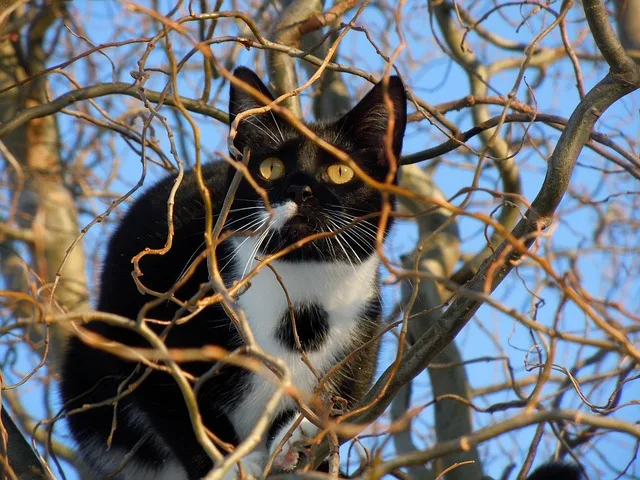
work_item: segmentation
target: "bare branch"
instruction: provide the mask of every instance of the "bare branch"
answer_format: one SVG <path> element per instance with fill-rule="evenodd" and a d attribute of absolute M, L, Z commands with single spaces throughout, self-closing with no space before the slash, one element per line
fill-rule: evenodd
<path fill-rule="evenodd" d="M 635 52 L 634 57 L 636 61 L 640 61 L 640 0 L 614 0 L 614 2 L 619 38 L 622 45 L 628 53 Z"/>
<path fill-rule="evenodd" d="M 466 70 L 472 95 L 477 96 L 487 96 L 490 71 L 479 61 L 474 53 L 464 47 L 464 34 L 454 18 L 454 9 L 444 2 L 431 2 L 434 14 L 453 58 Z M 499 127 L 485 130 L 479 135 L 486 147 L 486 152 L 493 158 L 500 175 L 505 193 L 520 195 L 521 191 L 521 181 L 518 167 L 507 144 L 500 135 Z M 461 270 L 456 276 L 466 279 L 475 272 L 483 260 L 489 256 L 491 251 L 489 245 L 464 264 Z M 505 228 L 510 229 L 514 226 L 519 217 L 517 209 L 505 207 L 500 210 L 499 221 Z M 478 125 L 486 121 L 491 117 L 485 105 L 475 105 L 472 109 L 474 124 Z M 491 240 L 492 245 L 499 243 L 503 238 L 494 230 Z M 484 156 L 484 152 L 478 164 L 479 170 Z"/>
<path fill-rule="evenodd" d="M 520 415 L 491 426 L 478 430 L 472 433 L 437 445 L 429 449 L 399 456 L 371 469 L 373 475 L 379 476 L 405 466 L 424 463 L 450 453 L 463 451 L 501 434 L 528 426 L 551 421 L 564 420 L 575 423 L 591 425 L 603 427 L 609 430 L 627 433 L 637 438 L 640 437 L 640 427 L 619 420 L 572 410 L 553 410 L 533 413 L 529 415 Z"/>
<path fill-rule="evenodd" d="M 275 29 L 275 42 L 297 48 L 303 33 L 299 28 L 300 24 L 322 11 L 322 0 L 288 0 L 283 2 L 285 9 L 281 20 Z M 269 76 L 273 84 L 276 97 L 296 89 L 299 85 L 295 68 L 295 62 L 293 58 L 283 53 L 271 51 L 268 56 Z M 301 118 L 302 114 L 299 96 L 288 97 L 282 105 L 289 108 L 297 118 Z"/>
<path fill-rule="evenodd" d="M 44 468 L 93 479 L 56 423 L 68 413 L 55 414 L 56 357 L 67 331 L 78 333 L 88 346 L 139 364 L 146 373 L 130 389 L 123 383 L 115 395 L 68 411 L 118 404 L 155 369 L 175 379 L 190 417 L 187 424 L 217 467 L 210 477 L 232 476 L 236 462 L 260 444 L 285 395 L 320 430 L 307 456 L 321 462 L 330 453 L 330 476 L 345 468 L 352 479 L 388 474 L 399 479 L 478 478 L 491 469 L 523 475 L 553 449 L 558 460 L 570 457 L 595 476 L 629 476 L 640 446 L 635 427 L 626 416 L 639 357 L 640 318 L 629 293 L 637 290 L 638 227 L 640 162 L 635 124 L 637 95 L 618 102 L 594 131 L 594 124 L 607 107 L 640 85 L 632 44 L 634 2 L 583 2 L 587 17 L 573 0 L 557 3 L 510 1 L 464 4 L 447 0 L 412 4 L 345 0 L 305 2 L 251 0 L 233 7 L 245 11 L 221 11 L 224 1 L 178 2 L 166 13 L 153 2 L 119 2 L 98 38 L 93 31 L 102 3 L 35 2 L 19 1 L 0 13 L 0 156 L 6 160 L 0 176 L 0 259 L 4 289 L 0 294 L 0 368 L 12 384 L 4 387 L 3 400 L 19 429 L 28 433 Z M 318 148 L 319 155 L 350 165 L 363 186 L 380 191 L 384 206 L 335 232 L 321 232 L 263 258 L 241 279 L 228 285 L 220 271 L 228 262 L 210 254 L 234 233 L 225 227 L 239 181 L 244 177 L 268 206 L 272 194 L 251 177 L 252 166 L 215 151 L 224 141 L 226 87 L 243 88 L 229 71 L 240 63 L 262 64 L 272 53 L 285 59 L 283 100 L 303 95 L 319 120 L 343 113 L 354 100 L 352 87 L 377 80 L 379 72 L 393 69 L 406 81 L 410 113 L 405 148 L 397 181 L 382 182 L 369 177 L 358 152 L 341 151 L 281 104 L 263 96 L 261 112 L 273 111 Z M 264 352 L 238 301 L 265 267 L 279 277 L 277 261 L 297 247 L 343 234 L 357 241 L 375 236 L 370 218 L 383 225 L 393 216 L 399 220 L 384 246 L 377 237 L 378 252 L 386 268 L 381 294 L 398 300 L 392 321 L 372 340 L 325 373 L 311 355 L 300 354 L 323 390 L 343 368 L 370 361 L 381 340 L 380 362 L 389 365 L 393 335 L 399 332 L 395 360 L 361 403 L 345 414 L 342 399 L 312 398 L 298 391 L 296 372 Z M 166 200 L 168 232 L 162 248 L 141 249 L 131 268 L 141 274 L 143 256 L 174 253 L 184 210 L 177 207 L 184 165 L 193 165 L 205 212 L 203 240 L 174 283 L 156 292 L 150 274 L 133 280 L 149 301 L 129 318 L 88 310 L 86 285 L 99 285 L 100 265 L 112 222 L 117 222 L 132 194 L 169 170 L 179 173 Z M 226 364 L 271 379 L 275 392 L 255 427 L 234 446 L 219 441 L 197 402 L 203 387 Z M 222 306 L 247 344 L 232 351 L 215 347 L 174 348 L 164 335 L 172 328 L 180 328 L 212 305 Z M 237 172 L 227 192 L 210 189 L 202 166 L 210 156 L 222 157 Z M 151 348 L 131 348 L 80 327 L 87 320 L 125 328 Z M 609 461 L 610 444 L 629 443 L 628 459 Z M 155 318 L 156 305 L 172 303 L 178 312 L 171 320 Z M 308 471 L 278 476 L 289 478 L 328 478 L 324 473 Z M 199 377 L 184 362 L 203 362 L 211 367 Z M 180 295 L 200 274 L 204 276 L 189 299 Z M 418 223 L 418 246 L 408 245 L 415 233 L 406 221 Z M 355 437 L 339 459 L 338 441 Z M 513 230 L 505 210 L 522 219 Z M 358 10 L 347 24 L 341 17 L 355 6 Z M 609 25 L 606 8 L 616 12 L 616 25 Z M 295 307 L 283 276 L 284 297 Z M 141 453 L 136 446 L 124 456 L 127 460 Z M 142 159 L 143 175 L 131 174 Z M 46 413 L 31 408 L 35 397 Z M 579 175 L 568 183 L 574 164 Z M 426 367 L 432 388 L 422 378 Z M 575 414 L 587 408 L 595 415 Z M 391 209 L 393 196 L 401 209 Z M 78 215 L 86 226 L 79 232 Z"/>
<path fill-rule="evenodd" d="M 48 477 L 42 465 L 25 439 L 5 409 L 0 406 L 1 413 L 0 432 L 7 435 L 6 450 L 4 441 L 0 442 L 0 477 L 5 478 L 18 478 L 21 480 L 46 480 Z M 9 466 L 10 470 L 5 467 Z"/>
<path fill-rule="evenodd" d="M 79 101 L 97 98 L 109 95 L 118 94 L 139 98 L 138 86 L 119 82 L 94 85 L 69 92 L 47 103 L 24 109 L 0 125 L 0 139 L 31 120 L 41 118 L 59 112 L 64 108 Z M 216 108 L 207 105 L 197 100 L 180 97 L 179 101 L 188 109 L 195 113 L 200 113 L 228 124 L 228 115 Z M 173 95 L 163 95 L 159 92 L 145 90 L 145 97 L 151 102 L 162 102 L 169 106 L 175 107 L 177 103 Z"/>
<path fill-rule="evenodd" d="M 460 257 L 460 243 L 457 223 L 448 211 L 442 208 L 424 215 L 431 205 L 401 196 L 400 203 L 417 218 L 419 235 L 416 250 L 402 260 L 404 268 L 409 271 L 416 269 L 430 273 L 435 278 L 448 278 Z M 402 305 L 411 305 L 408 341 L 411 345 L 414 340 L 420 338 L 436 323 L 442 312 L 440 307 L 451 294 L 434 280 L 416 278 L 413 282 L 404 282 Z M 428 368 L 434 398 L 450 395 L 465 399 L 471 398 L 464 364 L 456 343 L 452 340 L 433 361 L 442 364 L 452 364 L 451 368 Z M 470 408 L 465 404 L 452 399 L 444 399 L 436 403 L 434 418 L 437 441 L 441 442 L 473 432 Z M 464 468 L 451 470 L 447 475 L 448 479 L 481 478 L 482 466 L 476 449 L 472 448 L 467 451 L 443 457 L 434 474 L 439 474 L 445 469 L 460 462 L 472 462 Z M 445 199 L 427 173 L 416 166 L 406 166 L 402 169 L 400 185 L 424 197 Z M 398 393 L 398 398 L 393 402 L 392 416 L 395 421 L 407 412 L 401 410 L 399 402 L 407 406 L 410 391 L 408 383 Z M 393 437 L 399 454 L 406 453 L 415 448 L 410 441 L 410 430 Z M 418 466 L 414 464 L 411 471 L 413 478 L 431 478 L 432 472 L 417 472 Z M 410 302 L 414 288 L 418 288 L 418 294 L 414 302 Z"/>
<path fill-rule="evenodd" d="M 638 69 L 634 68 L 635 64 L 625 51 L 617 37 L 609 21 L 609 16 L 603 3 L 595 0 L 588 0 L 583 3 L 586 16 L 588 22 L 592 33 L 600 51 L 609 65 L 613 74 L 629 75 L 633 77 L 638 74 Z M 637 10 L 630 9 L 625 13 L 632 17 L 637 17 Z"/>

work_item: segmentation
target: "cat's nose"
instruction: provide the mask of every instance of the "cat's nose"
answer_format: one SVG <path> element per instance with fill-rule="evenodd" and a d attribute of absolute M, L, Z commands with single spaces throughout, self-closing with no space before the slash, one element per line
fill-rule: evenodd
<path fill-rule="evenodd" d="M 313 192 L 310 186 L 306 185 L 290 185 L 287 190 L 287 194 L 299 205 L 307 201 L 313 197 Z"/>

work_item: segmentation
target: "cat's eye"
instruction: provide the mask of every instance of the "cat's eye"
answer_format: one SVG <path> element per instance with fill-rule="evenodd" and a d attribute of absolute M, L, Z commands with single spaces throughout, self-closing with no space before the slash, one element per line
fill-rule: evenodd
<path fill-rule="evenodd" d="M 275 180 L 283 175 L 285 170 L 283 162 L 279 159 L 275 157 L 268 157 L 261 162 L 259 169 L 261 176 L 267 180 Z"/>
<path fill-rule="evenodd" d="M 333 183 L 338 184 L 344 184 L 348 182 L 353 179 L 354 175 L 354 171 L 349 167 L 341 163 L 337 163 L 332 165 L 328 167 L 327 172 L 329 178 Z"/>

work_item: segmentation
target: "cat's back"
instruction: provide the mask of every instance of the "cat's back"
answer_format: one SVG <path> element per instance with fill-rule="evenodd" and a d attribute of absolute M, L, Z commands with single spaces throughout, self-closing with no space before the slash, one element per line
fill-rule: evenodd
<path fill-rule="evenodd" d="M 133 202 L 109 240 L 103 263 L 97 306 L 97 311 L 116 315 L 134 321 L 143 305 L 155 297 L 141 293 L 132 276 L 134 269 L 133 258 L 146 249 L 159 249 L 165 246 L 168 237 L 170 217 L 174 232 L 171 248 L 163 255 L 147 254 L 139 260 L 139 267 L 142 274 L 138 279 L 142 285 L 155 292 L 166 292 L 178 280 L 190 261 L 202 248 L 205 211 L 194 171 L 186 171 L 173 197 L 173 214 L 169 217 L 167 202 L 171 199 L 177 176 L 173 174 L 166 177 L 148 189 Z M 87 343 L 87 338 L 81 339 L 76 336 L 69 341 L 63 365 L 62 384 L 62 395 L 65 400 L 69 400 L 112 372 L 116 377 L 120 372 L 122 363 L 119 358 Z M 87 331 L 100 335 L 91 341 L 113 340 L 133 346 L 149 346 L 133 329 L 115 327 L 114 323 L 101 319 L 99 312 L 93 321 L 83 326 Z M 214 162 L 203 167 L 203 177 L 216 211 L 226 191 L 228 167 L 224 162 Z M 177 308 L 169 302 L 165 302 L 149 312 L 152 318 L 170 319 Z M 185 285 L 181 295 L 188 296 L 207 276 L 199 268 Z M 153 329 L 159 330 L 157 326 L 151 325 Z M 102 383 L 110 383 L 108 378 Z"/>
<path fill-rule="evenodd" d="M 162 292 L 168 290 L 178 278 L 203 240 L 205 208 L 198 186 L 195 171 L 186 171 L 176 191 L 172 194 L 178 174 L 169 175 L 144 192 L 130 207 L 110 239 L 105 254 L 101 277 L 98 310 L 135 318 L 140 307 L 152 297 L 142 295 L 132 277 L 134 266 L 132 259 L 146 249 L 162 249 L 167 242 L 170 224 L 173 229 L 170 249 L 162 255 L 149 254 L 142 257 L 138 264 L 141 274 L 139 281 L 151 290 Z M 219 210 L 227 183 L 228 164 L 217 161 L 202 167 L 202 176 L 211 197 L 215 212 Z M 172 202 L 173 213 L 169 216 L 168 201 Z"/>

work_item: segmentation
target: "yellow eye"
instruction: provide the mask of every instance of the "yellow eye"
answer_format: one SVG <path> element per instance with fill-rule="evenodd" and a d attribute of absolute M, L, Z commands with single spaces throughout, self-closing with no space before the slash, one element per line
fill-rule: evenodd
<path fill-rule="evenodd" d="M 329 178 L 333 183 L 338 184 L 344 184 L 350 181 L 354 176 L 354 171 L 349 167 L 341 163 L 337 163 L 332 165 L 328 167 L 327 172 Z"/>
<path fill-rule="evenodd" d="M 279 159 L 275 157 L 269 157 L 261 162 L 259 169 L 262 176 L 267 180 L 274 180 L 280 177 L 284 174 L 284 166 L 283 162 Z"/>

